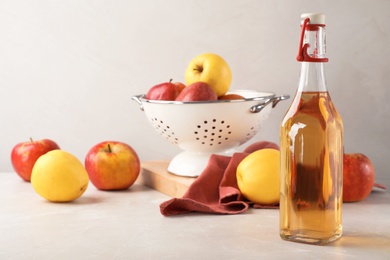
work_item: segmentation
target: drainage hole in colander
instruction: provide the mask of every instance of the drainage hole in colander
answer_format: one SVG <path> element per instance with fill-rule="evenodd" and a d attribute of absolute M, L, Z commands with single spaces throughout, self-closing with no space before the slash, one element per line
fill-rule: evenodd
<path fill-rule="evenodd" d="M 171 143 L 176 144 L 178 144 L 178 140 L 179 141 L 177 137 L 175 137 L 175 133 L 174 132 L 170 130 L 170 126 L 168 125 L 164 125 L 164 121 L 163 120 L 159 120 L 156 118 L 151 118 L 151 120 L 157 131 L 163 136 L 168 139 Z"/>
<path fill-rule="evenodd" d="M 256 128 L 252 126 L 250 129 L 251 130 L 247 133 L 246 137 L 246 141 L 252 138 L 256 133 Z"/>
<path fill-rule="evenodd" d="M 202 145 L 207 145 L 211 146 L 218 145 L 222 145 L 224 141 L 228 141 L 229 140 L 229 136 L 227 136 L 232 134 L 232 131 L 225 131 L 231 128 L 232 127 L 223 120 L 219 121 L 217 119 L 213 119 L 211 120 L 204 120 L 202 126 L 201 124 L 196 126 L 197 130 L 193 132 L 195 135 L 195 140 L 200 141 Z"/>
<path fill-rule="evenodd" d="M 253 136 L 254 134 L 254 129 L 256 129 L 252 126 L 250 129 L 250 132 L 247 133 L 247 136 Z"/>

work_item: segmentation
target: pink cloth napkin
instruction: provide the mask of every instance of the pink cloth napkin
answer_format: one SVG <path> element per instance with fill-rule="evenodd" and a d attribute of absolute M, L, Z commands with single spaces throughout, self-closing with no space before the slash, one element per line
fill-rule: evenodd
<path fill-rule="evenodd" d="M 254 151 L 265 148 L 269 148 L 280 149 L 275 143 L 265 141 L 261 141 L 253 144 L 248 147 L 242 152 L 231 155 L 233 156 L 211 155 L 209 159 L 208 164 L 204 170 L 196 180 L 192 184 L 182 198 L 173 198 L 160 204 L 160 211 L 162 215 L 169 216 L 192 212 L 197 212 L 221 214 L 236 214 L 244 212 L 252 205 L 255 208 L 278 208 L 278 204 L 272 205 L 263 205 L 255 204 L 247 200 L 241 193 L 237 185 L 236 173 L 236 169 L 239 163 L 248 155 Z"/>

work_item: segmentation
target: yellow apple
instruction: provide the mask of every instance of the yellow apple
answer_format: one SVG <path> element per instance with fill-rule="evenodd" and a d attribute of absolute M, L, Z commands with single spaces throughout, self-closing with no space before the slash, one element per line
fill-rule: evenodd
<path fill-rule="evenodd" d="M 225 60 L 220 56 L 216 54 L 210 53 L 206 53 L 198 56 L 193 59 L 189 64 L 186 70 L 185 75 L 186 85 L 188 86 L 193 83 L 201 81 L 207 83 L 211 87 L 218 97 L 223 96 L 229 90 L 232 79 L 232 75 L 231 70 L 229 66 Z"/>
<path fill-rule="evenodd" d="M 81 162 L 73 155 L 62 150 L 57 150 L 47 152 L 38 158 L 33 167 L 31 177 L 31 183 L 34 189 L 39 195 L 48 200 L 54 202 L 69 202 L 81 197 L 88 187 L 89 179 L 87 172 Z"/>
<path fill-rule="evenodd" d="M 255 203 L 267 205 L 275 204 L 279 202 L 280 162 L 280 154 L 279 150 L 271 148 L 264 148 L 251 153 L 240 162 L 236 170 L 237 184 L 242 194 L 249 200 Z"/>

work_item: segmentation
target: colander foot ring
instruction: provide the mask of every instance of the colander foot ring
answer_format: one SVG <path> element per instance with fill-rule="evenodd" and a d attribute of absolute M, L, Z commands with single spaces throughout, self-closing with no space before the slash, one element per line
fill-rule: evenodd
<path fill-rule="evenodd" d="M 171 161 L 168 166 L 167 171 L 172 174 L 185 177 L 198 177 L 206 167 L 211 153 L 206 153 L 190 152 L 184 151 L 175 156 Z"/>
<path fill-rule="evenodd" d="M 168 166 L 167 171 L 172 174 L 184 177 L 197 177 L 204 171 L 207 166 L 210 156 L 215 153 L 195 152 L 183 151 L 174 157 L 171 161 Z M 237 150 L 233 149 L 229 149 L 229 150 L 218 152 L 214 154 L 221 154 L 219 155 L 231 156 Z"/>

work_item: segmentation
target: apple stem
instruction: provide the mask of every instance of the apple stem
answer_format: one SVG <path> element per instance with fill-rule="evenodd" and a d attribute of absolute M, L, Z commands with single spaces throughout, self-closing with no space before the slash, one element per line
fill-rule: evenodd
<path fill-rule="evenodd" d="M 173 79 L 171 79 L 170 78 L 169 83 L 172 83 Z"/>
<path fill-rule="evenodd" d="M 34 142 L 33 141 L 32 137 L 28 138 L 30 139 L 30 142 Z"/>
<path fill-rule="evenodd" d="M 192 70 L 197 71 L 200 73 L 204 72 L 203 71 L 203 67 L 202 67 L 198 65 L 197 67 Z"/>
<path fill-rule="evenodd" d="M 112 152 L 110 144 L 108 144 L 108 150 L 110 154 Z"/>

